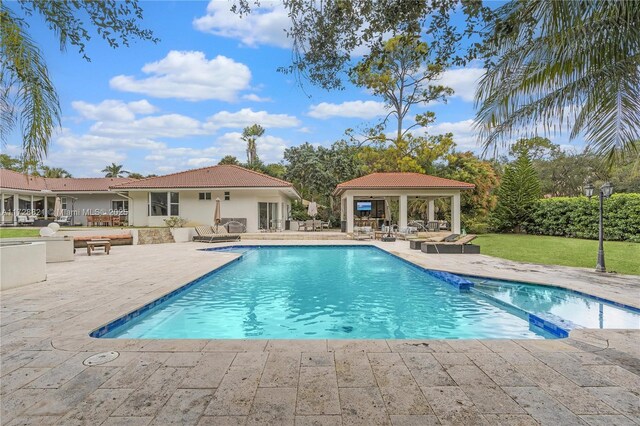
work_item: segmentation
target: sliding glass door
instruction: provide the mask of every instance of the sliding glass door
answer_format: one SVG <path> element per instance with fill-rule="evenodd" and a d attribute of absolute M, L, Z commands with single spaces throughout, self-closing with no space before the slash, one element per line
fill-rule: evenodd
<path fill-rule="evenodd" d="M 267 230 L 274 229 L 278 228 L 279 224 L 278 209 L 278 203 L 258 202 L 258 222 L 260 230 Z"/>

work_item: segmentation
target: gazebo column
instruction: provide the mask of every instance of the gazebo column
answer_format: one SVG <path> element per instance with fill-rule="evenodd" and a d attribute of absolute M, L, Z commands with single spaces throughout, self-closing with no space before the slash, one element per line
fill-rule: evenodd
<path fill-rule="evenodd" d="M 399 228 L 402 229 L 407 227 L 408 223 L 408 218 L 407 199 L 407 195 L 400 195 L 399 200 Z"/>
<path fill-rule="evenodd" d="M 347 233 L 353 233 L 354 223 L 354 199 L 353 195 L 347 195 L 346 200 L 346 229 Z"/>
<path fill-rule="evenodd" d="M 460 211 L 461 205 L 460 198 L 460 194 L 459 192 L 453 196 L 451 202 L 451 214 L 452 228 L 452 232 L 456 234 L 461 234 Z"/>
<path fill-rule="evenodd" d="M 430 221 L 434 221 L 435 219 L 435 201 L 434 199 L 430 199 L 428 202 L 428 220 Z"/>

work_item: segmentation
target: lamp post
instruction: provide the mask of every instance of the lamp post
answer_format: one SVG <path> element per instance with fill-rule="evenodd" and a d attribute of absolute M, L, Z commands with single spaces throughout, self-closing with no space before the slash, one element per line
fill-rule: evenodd
<path fill-rule="evenodd" d="M 610 182 L 606 182 L 599 188 L 599 245 L 596 269 L 596 272 L 606 272 L 603 242 L 604 235 L 603 226 L 603 204 L 604 198 L 609 198 L 613 192 L 613 186 Z M 584 188 L 585 194 L 589 199 L 593 196 L 594 188 L 592 184 L 588 183 Z"/>

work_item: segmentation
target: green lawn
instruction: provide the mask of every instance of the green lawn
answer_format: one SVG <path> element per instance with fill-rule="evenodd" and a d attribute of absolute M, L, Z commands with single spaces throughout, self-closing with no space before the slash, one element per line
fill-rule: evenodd
<path fill-rule="evenodd" d="M 0 238 L 11 238 L 30 237 L 34 237 L 39 236 L 39 229 L 26 229 L 4 228 L 0 228 Z"/>
<path fill-rule="evenodd" d="M 595 268 L 598 248 L 598 241 L 558 237 L 527 235 L 501 234 L 488 234 L 479 236 L 473 243 L 481 246 L 481 253 L 511 260 L 542 264 Z M 629 274 L 640 275 L 640 244 L 636 243 L 605 241 L 604 246 L 606 267 L 608 271 Z"/>

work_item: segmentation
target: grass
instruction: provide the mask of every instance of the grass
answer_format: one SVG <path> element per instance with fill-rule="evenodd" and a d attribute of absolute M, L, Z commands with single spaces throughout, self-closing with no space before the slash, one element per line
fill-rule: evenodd
<path fill-rule="evenodd" d="M 31 237 L 35 237 L 39 236 L 39 229 L 18 229 L 10 228 L 12 229 L 4 228 L 0 228 L 0 238 L 12 238 Z"/>
<path fill-rule="evenodd" d="M 598 249 L 598 241 L 560 237 L 507 234 L 487 234 L 479 236 L 473 243 L 480 245 L 482 254 L 518 261 L 541 264 L 595 268 Z M 640 275 L 640 244 L 636 243 L 624 242 L 605 241 L 604 246 L 606 267 L 608 271 L 626 274 Z"/>

